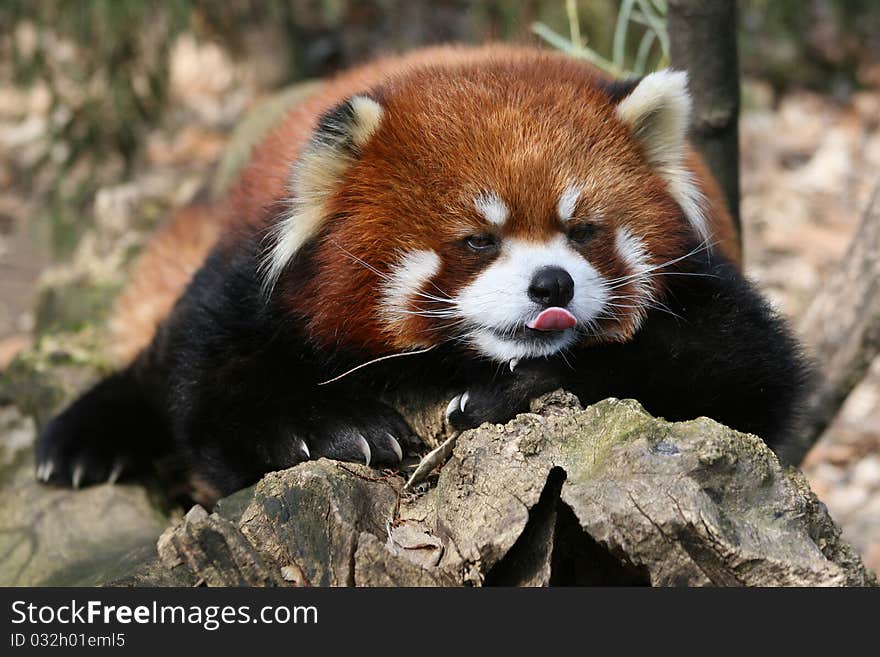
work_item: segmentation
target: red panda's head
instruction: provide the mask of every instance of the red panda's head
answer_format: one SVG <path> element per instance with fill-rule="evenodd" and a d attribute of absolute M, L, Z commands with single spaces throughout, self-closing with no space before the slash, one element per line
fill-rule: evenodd
<path fill-rule="evenodd" d="M 460 68 L 415 70 L 365 94 L 354 96 L 323 117 L 291 172 L 291 211 L 275 225 L 274 242 L 264 264 L 267 287 L 277 286 L 283 302 L 305 318 L 311 337 L 328 346 L 354 346 L 377 355 L 451 342 L 484 357 L 502 362 L 554 354 L 579 342 L 623 341 L 635 334 L 648 308 L 663 301 L 662 268 L 708 237 L 701 194 L 685 164 L 687 126 L 690 106 L 685 73 L 661 71 L 632 84 L 608 83 L 577 62 L 553 61 L 544 65 L 485 64 Z M 288 284 L 300 259 L 308 259 L 307 274 Z"/>

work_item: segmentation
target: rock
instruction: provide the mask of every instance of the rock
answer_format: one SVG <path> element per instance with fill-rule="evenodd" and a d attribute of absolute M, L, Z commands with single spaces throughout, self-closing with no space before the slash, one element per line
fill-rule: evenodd
<path fill-rule="evenodd" d="M 364 466 L 338 463 L 322 459 L 285 472 L 268 474 L 254 489 L 253 498 L 241 514 L 239 525 L 242 532 L 261 552 L 269 562 L 282 566 L 293 565 L 301 571 L 306 583 L 318 586 L 352 585 L 354 581 L 353 563 L 361 532 L 366 531 L 378 536 L 385 536 L 387 524 L 393 519 L 398 500 L 399 477 L 376 477 L 376 472 Z"/>
<path fill-rule="evenodd" d="M 94 586 L 129 575 L 133 565 L 149 560 L 156 554 L 156 539 L 168 523 L 168 518 L 157 509 L 146 489 L 136 485 L 102 485 L 78 491 L 40 485 L 36 481 L 29 449 L 19 452 L 15 461 L 0 471 L 3 499 L 0 509 L 0 585 Z"/>
<path fill-rule="evenodd" d="M 77 336 L 45 338 L 35 347 L 21 355 L 0 376 L 0 492 L 4 501 L 0 507 L 0 585 L 96 585 L 130 575 L 134 565 L 155 559 L 157 538 L 169 522 L 168 515 L 157 502 L 156 492 L 137 485 L 98 486 L 78 491 L 38 484 L 35 477 L 32 450 L 37 431 L 53 412 L 98 375 L 102 368 L 92 334 L 84 333 Z M 150 573 L 150 582 L 166 583 L 171 580 L 164 572 Z"/>
<path fill-rule="evenodd" d="M 559 391 L 535 401 L 532 410 L 503 425 L 487 425 L 461 434 L 451 460 L 443 467 L 435 487 L 422 495 L 402 496 L 402 476 L 322 459 L 269 475 L 256 486 L 220 502 L 212 515 L 198 508 L 163 536 L 159 551 L 165 567 L 207 584 L 338 585 L 377 586 L 606 584 L 764 586 L 863 586 L 876 584 L 797 470 L 785 469 L 758 438 L 733 431 L 706 418 L 675 424 L 651 417 L 635 402 L 610 399 L 582 410 L 572 395 Z"/>

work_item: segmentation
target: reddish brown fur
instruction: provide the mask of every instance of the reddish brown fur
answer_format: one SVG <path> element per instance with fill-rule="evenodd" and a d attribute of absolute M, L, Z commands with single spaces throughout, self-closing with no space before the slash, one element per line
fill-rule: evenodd
<path fill-rule="evenodd" d="M 599 215 L 607 225 L 630 225 L 658 263 L 681 252 L 681 213 L 666 191 L 664 181 L 644 163 L 638 142 L 614 115 L 613 107 L 596 81 L 605 76 L 587 64 L 556 53 L 501 46 L 474 49 L 443 47 L 382 60 L 338 76 L 293 110 L 255 152 L 229 198 L 216 205 L 230 210 L 213 218 L 201 209 L 193 220 L 186 212 L 173 219 L 145 254 L 120 305 L 116 326 L 126 335 L 127 357 L 143 346 L 221 232 L 238 223 L 262 226 L 278 212 L 287 196 L 290 167 L 312 135 L 319 116 L 352 94 L 369 92 L 384 107 L 384 118 L 326 208 L 330 219 L 313 253 L 321 275 L 285 292 L 290 304 L 307 309 L 311 335 L 329 345 L 340 337 L 380 353 L 432 342 L 430 328 L 418 317 L 392 330 L 378 319 L 375 275 L 345 255 L 338 245 L 382 271 L 390 270 L 398 249 L 431 248 L 441 254 L 446 267 L 436 280 L 444 293 L 455 294 L 486 262 L 455 247 L 456 241 L 485 228 L 472 203 L 480 191 L 496 191 L 510 207 L 511 217 L 500 232 L 526 240 L 542 240 L 559 229 L 555 204 L 567 183 L 588 181 L 591 187 L 580 199 L 575 217 L 586 219 Z M 693 151 L 688 161 L 710 202 L 709 225 L 719 249 L 736 262 L 740 261 L 737 234 L 718 189 Z M 628 273 L 610 246 L 614 231 L 606 227 L 586 249 L 588 258 L 604 276 L 613 277 Z M 134 308 L 143 304 L 156 310 L 130 327 Z M 190 246 L 182 251 L 178 241 Z"/>
<path fill-rule="evenodd" d="M 165 318 L 197 269 L 218 240 L 229 223 L 228 218 L 219 206 L 206 203 L 194 203 L 175 212 L 159 227 L 135 265 L 128 285 L 117 300 L 114 313 L 110 322 L 114 354 L 119 365 L 127 364 L 151 341 L 157 327 Z"/>

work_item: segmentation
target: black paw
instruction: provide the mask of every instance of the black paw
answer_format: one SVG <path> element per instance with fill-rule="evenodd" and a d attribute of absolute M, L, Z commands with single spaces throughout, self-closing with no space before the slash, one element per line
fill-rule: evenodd
<path fill-rule="evenodd" d="M 144 472 L 151 468 L 154 458 L 168 449 L 168 432 L 161 419 L 152 413 L 141 398 L 139 392 L 131 383 L 127 373 L 123 371 L 102 381 L 51 421 L 40 434 L 35 449 L 36 475 L 40 481 L 68 485 L 78 488 L 82 486 L 106 482 L 114 483 L 119 479 Z"/>
<path fill-rule="evenodd" d="M 138 455 L 132 450 L 125 449 L 124 444 L 126 437 L 119 435 L 110 436 L 99 432 L 84 434 L 69 431 L 63 416 L 48 425 L 39 438 L 36 448 L 36 478 L 42 482 L 66 485 L 76 488 L 105 482 L 114 483 L 123 477 L 134 473 L 139 462 Z"/>
<path fill-rule="evenodd" d="M 460 431 L 477 427 L 486 422 L 497 423 L 504 422 L 512 418 L 516 414 L 518 405 L 509 400 L 502 392 L 488 388 L 474 387 L 452 398 L 447 406 L 445 416 L 450 426 Z"/>
<path fill-rule="evenodd" d="M 454 397 L 449 403 L 446 410 L 446 420 L 451 427 L 460 431 L 474 428 L 484 423 L 501 423 L 509 421 L 517 414 L 528 411 L 529 401 L 543 394 L 562 386 L 567 370 L 562 369 L 561 365 L 551 360 L 541 359 L 523 361 L 510 367 L 510 372 L 497 373 L 491 380 L 479 380 L 472 383 L 466 391 Z"/>
<path fill-rule="evenodd" d="M 383 464 L 395 465 L 401 462 L 406 451 L 417 444 L 418 440 L 403 418 L 392 408 L 381 403 L 365 402 L 352 402 L 351 408 L 338 415 L 328 413 L 326 418 L 313 427 L 310 432 L 311 438 L 306 446 L 311 458 L 325 457 L 338 460 L 376 465 Z"/>

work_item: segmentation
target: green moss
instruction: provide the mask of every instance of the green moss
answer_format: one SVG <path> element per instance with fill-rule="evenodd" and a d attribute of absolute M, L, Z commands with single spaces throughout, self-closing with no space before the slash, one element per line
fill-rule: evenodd
<path fill-rule="evenodd" d="M 35 346 L 19 354 L 0 375 L 0 404 L 15 404 L 24 415 L 34 416 L 38 426 L 42 426 L 59 406 L 73 397 L 92 381 L 111 370 L 111 365 L 103 350 L 103 336 L 95 329 L 87 329 L 77 333 L 49 335 L 41 337 Z"/>
<path fill-rule="evenodd" d="M 61 332 L 76 332 L 106 319 L 122 286 L 120 283 L 99 284 L 89 281 L 84 276 L 66 284 L 44 288 L 38 297 L 35 314 L 37 336 Z"/>
<path fill-rule="evenodd" d="M 35 417 L 41 426 L 48 418 L 52 411 L 60 402 L 63 398 L 63 393 L 60 387 L 52 383 L 50 378 L 35 369 L 20 356 L 0 375 L 0 404 L 14 404 L 19 407 L 23 414 Z"/>
<path fill-rule="evenodd" d="M 658 443 L 668 432 L 666 422 L 656 420 L 647 414 L 637 402 L 630 400 L 607 399 L 585 409 L 560 426 L 563 436 L 560 444 L 569 479 L 576 481 L 586 481 L 596 477 L 602 470 L 611 452 L 616 445 L 627 443 L 641 437 L 648 436 Z"/>

